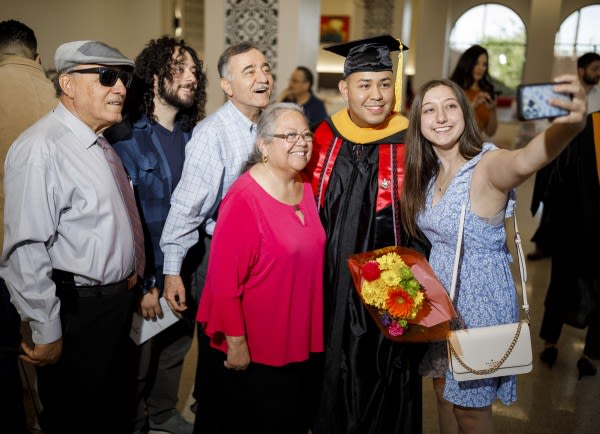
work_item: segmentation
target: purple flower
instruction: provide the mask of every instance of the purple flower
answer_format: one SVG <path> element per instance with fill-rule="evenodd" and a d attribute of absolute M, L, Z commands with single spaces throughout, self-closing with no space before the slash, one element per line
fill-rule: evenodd
<path fill-rule="evenodd" d="M 389 313 L 385 312 L 386 311 L 381 311 L 381 322 L 384 327 L 388 327 L 389 326 L 392 324 L 392 319 Z"/>

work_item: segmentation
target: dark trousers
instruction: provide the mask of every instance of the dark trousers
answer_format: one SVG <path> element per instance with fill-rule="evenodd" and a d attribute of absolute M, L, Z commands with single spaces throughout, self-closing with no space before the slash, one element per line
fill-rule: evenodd
<path fill-rule="evenodd" d="M 197 309 L 205 282 L 208 268 L 208 260 L 210 248 L 211 237 L 201 232 L 200 237 L 200 242 L 196 245 L 196 249 L 194 253 L 199 263 L 196 269 L 193 273 L 191 281 L 191 294 L 195 302 L 194 310 Z M 201 359 L 200 350 L 201 346 L 207 346 L 206 342 L 203 342 L 203 334 L 201 326 L 197 324 L 196 329 L 198 353 L 194 389 L 192 393 L 193 398 L 197 401 L 199 400 L 202 387 L 200 383 L 198 372 L 202 367 L 203 360 Z"/>
<path fill-rule="evenodd" d="M 106 296 L 78 297 L 76 290 L 60 294 L 61 304 L 61 318 L 63 337 L 63 351 L 58 363 L 54 365 L 47 365 L 38 369 L 38 387 L 43 410 L 39 421 L 45 434 L 84 433 L 131 433 L 135 402 L 136 371 L 138 362 L 137 350 L 129 335 L 136 292 L 132 290 Z"/>
<path fill-rule="evenodd" d="M 21 341 L 20 326 L 21 320 L 16 310 L 10 301 L 10 297 L 4 281 L 0 278 L 0 423 L 2 432 L 19 434 L 27 432 L 26 427 L 22 385 L 19 370 L 18 351 Z"/>
<path fill-rule="evenodd" d="M 563 321 L 558 310 L 545 308 L 544 314 L 540 331 L 540 337 L 549 343 L 557 343 L 561 333 L 563 325 Z M 583 353 L 589 357 L 596 360 L 600 360 L 600 312 L 598 311 L 591 318 L 587 328 Z"/>
<path fill-rule="evenodd" d="M 192 343 L 195 326 L 195 315 L 196 309 L 190 306 L 183 314 L 182 319 L 140 346 L 140 360 L 137 385 L 137 403 L 136 418 L 134 428 L 139 430 L 145 425 L 146 416 L 155 423 L 162 424 L 177 412 L 176 408 L 179 388 L 184 359 Z"/>
<path fill-rule="evenodd" d="M 194 434 L 237 434 L 241 433 L 282 434 L 304 434 L 308 432 L 313 404 L 316 397 L 316 384 L 314 380 L 315 359 L 276 367 L 252 363 L 243 372 L 226 369 L 223 364 L 226 358 L 224 353 L 211 347 L 209 338 L 201 332 L 198 354 L 199 363 L 197 372 L 198 404 L 194 428 Z M 235 415 L 231 416 L 234 408 Z"/>

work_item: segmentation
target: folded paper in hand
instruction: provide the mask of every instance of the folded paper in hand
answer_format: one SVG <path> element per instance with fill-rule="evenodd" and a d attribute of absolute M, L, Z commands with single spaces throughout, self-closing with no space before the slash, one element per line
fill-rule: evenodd
<path fill-rule="evenodd" d="M 181 315 L 172 311 L 167 302 L 162 296 L 159 300 L 163 314 L 162 317 L 154 319 L 145 319 L 136 312 L 134 314 L 130 334 L 131 339 L 138 345 L 142 344 L 149 339 L 167 328 L 178 321 L 181 317 Z"/>

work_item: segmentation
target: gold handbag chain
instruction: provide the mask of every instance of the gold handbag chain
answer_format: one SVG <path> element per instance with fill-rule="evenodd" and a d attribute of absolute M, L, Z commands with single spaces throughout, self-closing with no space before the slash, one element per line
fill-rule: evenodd
<path fill-rule="evenodd" d="M 450 340 L 448 342 L 452 355 L 458 360 L 459 364 L 469 372 L 473 374 L 480 375 L 490 374 L 493 373 L 499 369 L 509 356 L 514 348 L 518 340 L 521 331 L 522 321 L 519 321 L 515 335 L 509 347 L 503 357 L 491 367 L 487 369 L 479 370 L 474 369 L 468 366 L 460 357 L 455 350 Z"/>

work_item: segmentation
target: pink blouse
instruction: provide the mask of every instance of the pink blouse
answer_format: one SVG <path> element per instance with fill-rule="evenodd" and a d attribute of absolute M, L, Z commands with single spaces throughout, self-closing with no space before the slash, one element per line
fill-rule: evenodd
<path fill-rule="evenodd" d="M 318 215 L 310 183 L 305 180 L 303 200 L 298 205 L 304 215 L 304 224 L 297 216 L 293 206 L 281 203 L 270 195 L 246 172 L 232 185 L 221 204 L 211 244 L 207 277 L 198 310 L 197 321 L 205 324 L 205 330 L 215 348 L 227 352 L 226 336 L 246 336 L 251 360 L 265 365 L 278 366 L 306 360 L 311 352 L 323 352 L 323 273 L 325 234 Z"/>

